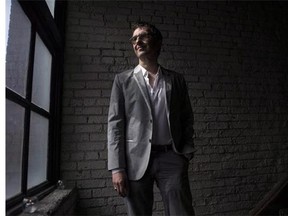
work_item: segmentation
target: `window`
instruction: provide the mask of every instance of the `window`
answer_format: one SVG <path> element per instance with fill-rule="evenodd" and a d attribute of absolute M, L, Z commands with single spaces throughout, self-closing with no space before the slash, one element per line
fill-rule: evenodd
<path fill-rule="evenodd" d="M 7 0 L 8 10 L 6 14 L 9 25 L 6 31 L 8 37 L 6 55 L 6 204 L 7 214 L 14 214 L 20 211 L 23 198 L 29 196 L 36 196 L 40 199 L 52 190 L 58 179 L 59 175 L 59 156 L 60 136 L 59 132 L 60 120 L 60 110 L 63 56 L 63 26 L 65 3 L 64 1 L 45 0 L 30 1 L 24 0 Z"/>

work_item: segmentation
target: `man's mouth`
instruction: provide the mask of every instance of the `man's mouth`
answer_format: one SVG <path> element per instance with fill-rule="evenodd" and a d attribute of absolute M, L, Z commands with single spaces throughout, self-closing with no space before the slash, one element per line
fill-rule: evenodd
<path fill-rule="evenodd" d="M 143 51 L 144 49 L 144 47 L 142 46 L 136 46 L 135 49 L 137 51 Z"/>

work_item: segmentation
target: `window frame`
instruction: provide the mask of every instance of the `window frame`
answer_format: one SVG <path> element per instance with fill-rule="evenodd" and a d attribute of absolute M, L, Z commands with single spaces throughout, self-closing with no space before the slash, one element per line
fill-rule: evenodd
<path fill-rule="evenodd" d="M 60 176 L 60 143 L 61 109 L 61 103 L 63 79 L 64 45 L 64 29 L 65 21 L 66 1 L 55 0 L 54 17 L 53 17 L 45 0 L 30 1 L 24 0 L 14 0 L 19 2 L 22 9 L 30 21 L 31 23 L 31 34 L 29 56 L 27 80 L 26 92 L 26 96 L 23 97 L 6 87 L 6 99 L 10 100 L 15 103 L 25 108 L 24 121 L 24 128 L 23 149 L 22 170 L 21 193 L 7 200 L 6 201 L 6 211 L 7 215 L 13 214 L 21 212 L 22 208 L 21 207 L 24 197 L 35 196 L 41 199 L 53 190 Z M 27 188 L 28 172 L 29 133 L 30 129 L 30 117 L 32 111 L 48 119 L 49 123 L 48 136 L 48 151 L 47 174 L 47 181 L 44 182 L 28 190 Z M 36 33 L 38 34 L 45 45 L 52 55 L 50 94 L 50 107 L 49 112 L 39 107 L 32 103 L 32 91 L 33 69 Z"/>

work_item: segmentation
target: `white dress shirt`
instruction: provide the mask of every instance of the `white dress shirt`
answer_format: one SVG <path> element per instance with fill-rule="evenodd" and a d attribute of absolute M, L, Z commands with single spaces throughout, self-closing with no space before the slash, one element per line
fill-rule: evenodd
<path fill-rule="evenodd" d="M 172 138 L 169 127 L 168 122 L 168 117 L 166 108 L 166 89 L 160 66 L 159 65 L 158 69 L 153 86 L 150 85 L 149 80 L 149 72 L 143 67 L 139 65 L 141 69 L 144 79 L 146 82 L 147 89 L 149 93 L 152 113 L 153 119 L 153 125 L 152 144 L 155 145 L 167 145 L 172 143 Z"/>

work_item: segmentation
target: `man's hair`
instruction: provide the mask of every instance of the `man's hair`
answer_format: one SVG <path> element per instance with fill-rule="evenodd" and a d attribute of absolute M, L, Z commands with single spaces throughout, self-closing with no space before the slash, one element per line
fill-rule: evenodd
<path fill-rule="evenodd" d="M 145 27 L 148 28 L 148 29 L 151 33 L 154 38 L 159 41 L 162 41 L 162 37 L 163 38 L 161 33 L 155 26 L 150 23 L 142 21 L 138 21 L 138 22 L 132 24 L 131 30 L 132 28 L 132 33 L 134 33 L 134 32 L 137 28 L 141 28 Z"/>

